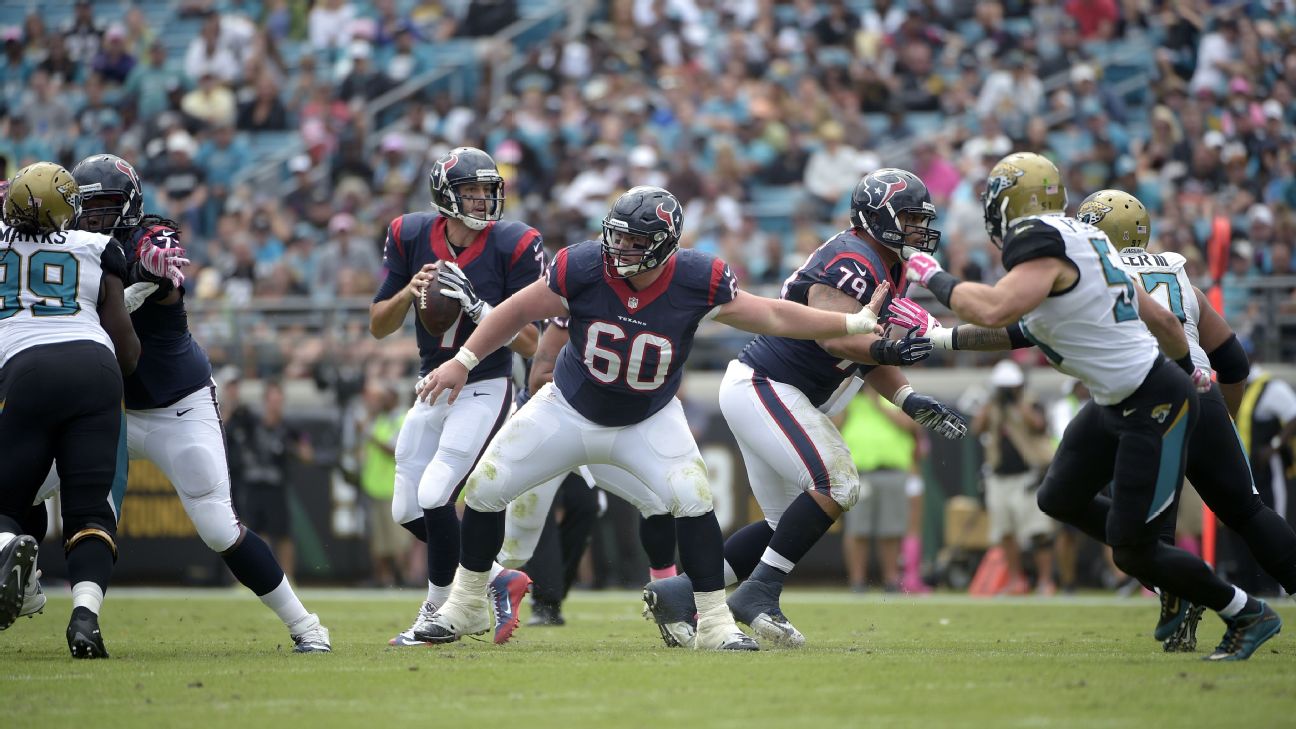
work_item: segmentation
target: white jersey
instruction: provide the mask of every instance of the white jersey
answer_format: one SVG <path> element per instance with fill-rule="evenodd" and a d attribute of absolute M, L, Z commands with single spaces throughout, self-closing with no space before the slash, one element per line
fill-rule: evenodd
<path fill-rule="evenodd" d="M 1158 356 L 1158 342 L 1140 319 L 1134 281 L 1121 262 L 1113 245 L 1102 231 L 1092 225 L 1058 215 L 1028 217 L 1012 225 L 1004 242 L 1003 262 L 1006 269 L 1035 258 L 1054 257 L 1067 259 L 1079 271 L 1079 279 L 1066 291 L 1050 294 L 1041 304 L 1021 319 L 1022 332 L 1044 352 L 1056 369 L 1084 381 L 1098 405 L 1113 405 L 1125 399 L 1142 384 Z"/>
<path fill-rule="evenodd" d="M 1200 344 L 1199 324 L 1201 313 L 1199 302 L 1192 283 L 1185 270 L 1186 259 L 1180 254 L 1171 252 L 1152 254 L 1141 248 L 1130 247 L 1120 250 L 1120 256 L 1125 268 L 1135 274 L 1146 292 L 1161 305 L 1171 310 L 1182 323 L 1188 340 L 1190 354 L 1194 365 L 1207 371 L 1211 370 L 1208 356 Z"/>
<path fill-rule="evenodd" d="M 112 350 L 114 345 L 99 321 L 98 307 L 102 276 L 106 270 L 124 279 L 126 271 L 125 255 L 120 246 L 109 236 L 83 231 L 69 230 L 33 237 L 20 234 L 13 228 L 0 221 L 0 367 L 20 351 L 39 345 L 85 340 L 98 342 Z"/>

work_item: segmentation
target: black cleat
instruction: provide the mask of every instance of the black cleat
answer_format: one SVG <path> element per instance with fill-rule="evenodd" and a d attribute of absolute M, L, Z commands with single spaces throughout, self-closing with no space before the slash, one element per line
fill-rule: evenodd
<path fill-rule="evenodd" d="M 73 658 L 81 659 L 108 658 L 109 654 L 104 645 L 98 622 L 98 616 L 87 608 L 83 607 L 76 607 L 73 611 L 67 630 L 67 639 L 69 648 Z"/>
<path fill-rule="evenodd" d="M 1191 607 L 1191 603 L 1163 590 L 1159 594 L 1161 607 L 1159 619 L 1154 631 L 1154 638 L 1158 641 L 1165 641 L 1171 638 L 1178 630 L 1185 619 Z"/>
<path fill-rule="evenodd" d="M 553 603 L 536 600 L 532 600 L 532 606 L 531 615 L 527 622 L 528 627 L 544 627 L 565 626 L 565 620 L 561 614 L 561 603 Z"/>
<path fill-rule="evenodd" d="M 22 613 L 28 585 L 34 571 L 38 550 L 38 545 L 35 539 L 28 535 L 14 535 L 10 541 L 0 552 L 0 631 L 8 628 Z"/>
<path fill-rule="evenodd" d="M 1163 642 L 1163 651 L 1168 652 L 1195 652 L 1197 647 L 1196 629 L 1204 611 L 1204 606 L 1190 605 L 1186 616 L 1174 634 Z"/>
<path fill-rule="evenodd" d="M 1224 618 L 1227 628 L 1222 640 L 1211 655 L 1203 658 L 1209 661 L 1235 661 L 1246 660 L 1257 650 L 1260 645 L 1281 631 L 1282 621 L 1276 612 L 1268 605 L 1262 601 L 1258 601 L 1260 610 L 1245 614 L 1240 614 L 1232 618 Z"/>

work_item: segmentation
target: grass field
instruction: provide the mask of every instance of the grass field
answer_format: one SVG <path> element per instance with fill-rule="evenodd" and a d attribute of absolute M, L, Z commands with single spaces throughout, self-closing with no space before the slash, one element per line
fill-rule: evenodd
<path fill-rule="evenodd" d="M 294 655 L 285 630 L 254 598 L 237 591 L 118 590 L 110 592 L 102 624 L 111 660 L 88 662 L 70 660 L 63 635 L 70 600 L 54 597 L 43 614 L 0 633 L 0 690 L 5 718 L 0 726 L 45 727 L 402 727 L 633 727 L 647 729 L 876 726 L 881 727 L 1296 727 L 1296 605 L 1274 601 L 1290 627 L 1243 664 L 1205 664 L 1199 659 L 1222 635 L 1222 624 L 1211 614 L 1203 618 L 1198 655 L 1164 654 L 1150 636 L 1157 605 L 1152 599 L 1077 598 L 1048 600 L 980 601 L 954 596 L 920 598 L 860 597 L 840 592 L 789 591 L 784 607 L 811 643 L 805 650 L 722 655 L 665 648 L 640 613 L 637 593 L 577 593 L 568 604 L 566 628 L 521 629 L 506 647 L 471 640 L 445 647 L 389 649 L 386 638 L 407 626 L 420 597 L 411 592 L 305 591 L 305 599 L 331 629 L 335 654 Z"/>

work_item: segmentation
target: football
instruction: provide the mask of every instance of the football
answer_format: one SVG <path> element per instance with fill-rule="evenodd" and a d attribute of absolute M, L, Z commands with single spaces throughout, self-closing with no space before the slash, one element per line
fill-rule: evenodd
<path fill-rule="evenodd" d="M 425 330 L 434 335 L 441 335 L 453 325 L 462 310 L 458 300 L 447 297 L 439 293 L 437 284 L 434 280 L 415 301 L 415 306 L 419 321 Z"/>

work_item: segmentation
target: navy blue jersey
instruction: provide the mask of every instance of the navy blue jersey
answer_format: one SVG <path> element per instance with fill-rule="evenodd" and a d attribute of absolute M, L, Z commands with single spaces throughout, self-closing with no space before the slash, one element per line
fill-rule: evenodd
<path fill-rule="evenodd" d="M 737 282 L 728 266 L 720 259 L 694 250 L 681 250 L 664 264 L 661 275 L 646 289 L 634 290 L 626 280 L 606 277 L 600 243 L 592 240 L 560 250 L 547 272 L 547 285 L 566 300 L 569 311 L 570 342 L 560 351 L 553 380 L 568 402 L 587 419 L 604 426 L 622 426 L 641 422 L 664 407 L 677 393 L 697 326 L 714 309 L 735 299 L 738 291 Z"/>
<path fill-rule="evenodd" d="M 374 298 L 375 302 L 386 300 L 400 292 L 424 265 L 442 260 L 453 261 L 462 269 L 480 298 L 493 306 L 540 278 L 544 262 L 543 242 L 539 232 L 523 223 L 515 221 L 502 221 L 490 224 L 480 232 L 469 246 L 456 255 L 452 254 L 445 235 L 447 219 L 437 213 L 417 212 L 396 217 L 389 225 L 383 258 L 388 275 Z M 431 335 L 416 318 L 416 336 L 421 359 L 420 376 L 451 359 L 477 327 L 471 319 L 461 313 L 452 326 L 442 335 Z M 509 376 L 511 372 L 511 355 L 507 347 L 502 347 L 480 358 L 480 364 L 469 373 L 468 382 Z"/>
<path fill-rule="evenodd" d="M 827 241 L 808 257 L 805 263 L 786 280 L 781 291 L 781 299 L 807 304 L 809 289 L 817 283 L 838 289 L 867 305 L 879 283 L 890 280 L 894 296 L 903 282 L 900 262 L 888 269 L 880 255 L 852 229 L 846 229 Z M 858 371 L 862 376 L 874 367 L 834 357 L 814 341 L 762 335 L 753 340 L 740 354 L 739 360 L 770 379 L 797 387 L 816 406 L 823 404 L 833 393 L 844 379 Z"/>
<path fill-rule="evenodd" d="M 124 400 L 126 409 L 139 410 L 166 407 L 197 390 L 211 384 L 212 368 L 206 352 L 193 339 L 188 328 L 187 315 L 184 305 L 184 287 L 180 288 L 180 299 L 173 304 L 159 304 L 159 299 L 169 293 L 169 284 L 165 285 L 130 316 L 141 345 L 141 352 L 136 370 L 124 380 Z M 150 242 L 159 247 L 179 247 L 179 232 L 168 225 L 147 222 L 132 229 L 123 242 L 133 270 L 140 247 Z"/>

